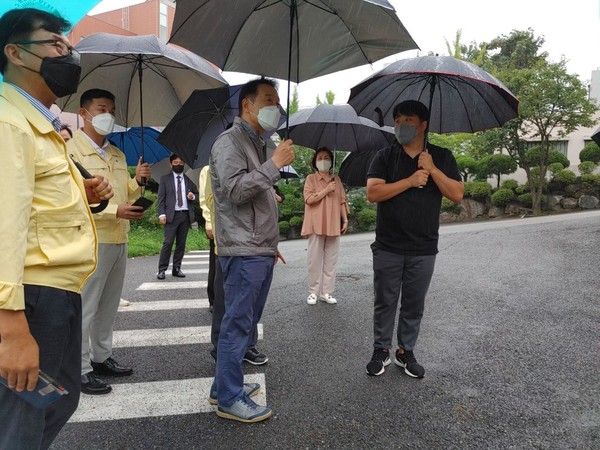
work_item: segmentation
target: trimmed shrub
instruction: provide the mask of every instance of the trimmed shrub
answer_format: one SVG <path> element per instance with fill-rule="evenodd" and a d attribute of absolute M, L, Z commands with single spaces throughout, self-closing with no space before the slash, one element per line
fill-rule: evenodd
<path fill-rule="evenodd" d="M 592 142 L 587 144 L 579 154 L 579 158 L 581 162 L 588 161 L 593 162 L 597 164 L 600 163 L 600 147 L 594 142 Z"/>
<path fill-rule="evenodd" d="M 491 195 L 492 189 L 489 183 L 481 181 L 482 182 L 471 182 L 465 183 L 465 190 L 464 197 L 470 197 L 477 200 L 483 200 Z"/>
<path fill-rule="evenodd" d="M 548 166 L 548 171 L 554 176 L 559 172 L 565 168 L 561 163 L 557 162 L 558 163 L 553 163 Z"/>
<path fill-rule="evenodd" d="M 290 228 L 290 223 L 287 221 L 280 221 L 279 224 L 279 228 L 280 234 L 285 235 L 288 233 L 291 227 Z"/>
<path fill-rule="evenodd" d="M 362 210 L 358 213 L 358 217 L 357 224 L 358 231 L 367 231 L 371 225 L 372 225 L 376 222 L 377 214 L 374 209 L 367 208 Z"/>
<path fill-rule="evenodd" d="M 295 228 L 301 228 L 303 221 L 303 217 L 295 216 L 290 218 L 289 223 L 290 227 Z"/>
<path fill-rule="evenodd" d="M 516 188 L 514 190 L 517 195 L 520 195 L 525 193 L 529 191 L 529 186 L 527 182 L 521 185 L 520 185 Z"/>
<path fill-rule="evenodd" d="M 500 189 L 494 193 L 491 197 L 492 203 L 496 206 L 502 207 L 505 206 L 514 199 L 515 195 L 511 189 Z"/>
<path fill-rule="evenodd" d="M 456 214 L 460 213 L 460 205 L 455 204 L 455 203 L 448 199 L 444 197 L 442 199 L 441 206 L 441 210 L 442 212 L 446 212 Z"/>
<path fill-rule="evenodd" d="M 501 189 L 509 189 L 513 191 L 515 191 L 518 187 L 519 185 L 517 180 L 511 179 L 505 179 L 501 184 Z"/>
<path fill-rule="evenodd" d="M 554 175 L 554 181 L 558 182 L 564 185 L 572 184 L 576 181 L 577 177 L 574 172 L 568 169 L 564 169 Z"/>
<path fill-rule="evenodd" d="M 583 175 L 587 174 L 591 174 L 596 168 L 597 164 L 591 161 L 582 161 L 578 166 L 579 172 Z"/>
<path fill-rule="evenodd" d="M 532 197 L 531 193 L 526 193 L 519 195 L 517 198 L 518 201 L 528 207 L 531 207 L 532 205 Z"/>
<path fill-rule="evenodd" d="M 591 187 L 600 186 L 600 174 L 585 173 L 581 175 L 581 182 L 588 185 L 588 187 Z"/>

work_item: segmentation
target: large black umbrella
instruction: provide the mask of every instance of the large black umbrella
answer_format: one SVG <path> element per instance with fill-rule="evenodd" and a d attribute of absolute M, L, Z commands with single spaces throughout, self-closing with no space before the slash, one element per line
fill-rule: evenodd
<path fill-rule="evenodd" d="M 289 138 L 293 140 L 295 144 L 315 149 L 325 146 L 334 151 L 339 150 L 349 152 L 365 151 L 382 148 L 390 144 L 394 138 L 393 130 L 390 126 L 382 128 L 370 119 L 359 117 L 351 106 L 346 104 L 341 105 L 321 104 L 316 107 L 300 110 L 289 117 Z M 285 133 L 285 128 L 279 127 L 278 134 L 283 138 Z"/>
<path fill-rule="evenodd" d="M 198 90 L 194 91 L 164 129 L 157 140 L 182 158 L 193 169 L 202 167 L 208 164 L 210 152 L 215 139 L 232 123 L 235 117 L 239 115 L 239 92 L 242 86 L 238 85 L 214 89 Z M 263 138 L 267 139 L 274 131 L 263 133 Z M 285 121 L 286 116 L 282 110 L 280 125 Z"/>
<path fill-rule="evenodd" d="M 600 128 L 598 128 L 591 137 L 600 147 Z"/>
<path fill-rule="evenodd" d="M 164 44 L 155 36 L 123 36 L 104 33 L 96 33 L 85 38 L 75 47 L 81 55 L 82 73 L 78 91 L 73 95 L 59 99 L 56 104 L 65 111 L 78 113 L 80 95 L 88 89 L 97 88 L 108 90 L 116 96 L 116 123 L 127 128 L 134 126 L 164 126 L 176 113 L 184 102 L 195 89 L 215 88 L 228 85 L 216 68 L 204 59 L 189 51 Z M 144 127 L 140 134 L 142 158 L 144 154 Z"/>
<path fill-rule="evenodd" d="M 290 95 L 289 81 L 299 82 L 345 69 L 371 63 L 387 56 L 418 47 L 400 21 L 392 5 L 385 0 L 178 0 L 170 41 L 189 49 L 206 58 L 224 70 L 258 74 L 288 80 L 288 111 Z"/>
<path fill-rule="evenodd" d="M 429 107 L 430 112 L 429 131 L 440 133 L 463 132 L 473 132 L 501 126 L 518 115 L 518 100 L 500 81 L 487 72 L 475 65 L 449 56 L 425 56 L 400 60 L 386 67 L 352 88 L 348 103 L 353 106 L 359 115 L 367 117 L 380 124 L 394 125 L 393 108 L 399 103 L 405 100 L 417 100 Z"/>
<path fill-rule="evenodd" d="M 359 187 L 366 186 L 367 178 L 366 179 L 367 173 L 372 161 L 380 149 L 373 149 L 375 150 L 361 152 L 349 153 L 344 159 L 340 167 L 339 176 L 343 183 L 351 187 Z"/>

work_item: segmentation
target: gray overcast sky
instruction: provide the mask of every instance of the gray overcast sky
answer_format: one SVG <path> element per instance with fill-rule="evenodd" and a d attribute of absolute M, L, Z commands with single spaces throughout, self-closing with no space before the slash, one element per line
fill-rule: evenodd
<path fill-rule="evenodd" d="M 600 0 L 572 0 L 568 2 L 541 0 L 505 0 L 501 1 L 469 0 L 424 0 L 420 2 L 401 0 L 388 0 L 393 4 L 400 19 L 421 49 L 421 55 L 426 55 L 429 51 L 443 55 L 447 54 L 445 39 L 452 42 L 458 29 L 462 30 L 462 43 L 488 41 L 502 34 L 508 34 L 514 29 L 523 30 L 531 27 L 537 36 L 543 35 L 546 41 L 543 49 L 549 53 L 551 60 L 558 61 L 563 54 L 568 61 L 567 66 L 569 73 L 577 74 L 584 83 L 590 80 L 592 70 L 600 69 Z M 348 70 L 301 83 L 298 87 L 301 108 L 314 106 L 317 94 L 323 99 L 325 91 L 332 90 L 336 93 L 335 103 L 345 103 L 349 95 L 349 89 L 388 63 L 399 59 L 417 56 L 417 51 L 409 51 L 385 59 L 372 65 Z M 139 0 L 104 0 L 92 11 L 96 13 L 119 8 L 127 4 L 141 3 Z M 225 72 L 224 77 L 232 84 L 242 83 L 255 76 Z M 280 87 L 281 102 L 285 105 L 286 85 L 282 82 Z"/>

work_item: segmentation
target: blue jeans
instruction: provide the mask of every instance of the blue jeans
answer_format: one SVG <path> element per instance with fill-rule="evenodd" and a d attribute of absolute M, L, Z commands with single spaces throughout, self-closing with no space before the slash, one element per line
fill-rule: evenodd
<path fill-rule="evenodd" d="M 222 320 L 218 343 L 216 377 L 218 403 L 222 406 L 228 407 L 244 396 L 242 362 L 250 339 L 254 324 L 258 323 L 262 315 L 272 280 L 274 263 L 274 256 L 242 256 L 227 257 L 219 256 L 219 260 L 223 273 L 225 300 L 225 314 Z"/>
<path fill-rule="evenodd" d="M 44 410 L 34 408 L 12 392 L 0 385 L 0 449 L 25 450 L 48 448 L 61 429 L 75 411 L 79 402 L 81 378 L 81 298 L 79 294 L 44 286 L 24 285 L 25 301 L 25 312 L 30 331 L 39 346 L 39 357 L 40 369 L 66 388 L 69 394 L 62 397 Z"/>

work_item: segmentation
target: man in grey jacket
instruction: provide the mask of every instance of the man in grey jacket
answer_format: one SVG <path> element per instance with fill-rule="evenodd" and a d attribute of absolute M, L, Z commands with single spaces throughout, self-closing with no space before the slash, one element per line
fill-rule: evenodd
<path fill-rule="evenodd" d="M 258 393 L 257 385 L 244 391 L 242 363 L 253 326 L 260 320 L 271 284 L 274 264 L 281 256 L 277 249 L 279 237 L 277 205 L 271 188 L 280 177 L 278 170 L 294 161 L 293 141 L 287 140 L 278 145 L 271 159 L 266 159 L 266 144 L 260 133 L 273 130 L 278 126 L 280 115 L 278 95 L 274 81 L 262 78 L 248 82 L 240 91 L 239 100 L 240 116 L 235 118 L 233 126 L 218 137 L 213 146 L 210 158 L 210 168 L 215 206 L 215 226 L 219 260 L 223 273 L 225 297 L 225 314 L 222 320 L 217 352 L 216 383 L 218 407 L 217 416 L 244 422 L 259 422 L 271 416 L 271 410 L 252 401 L 248 394 Z"/>

